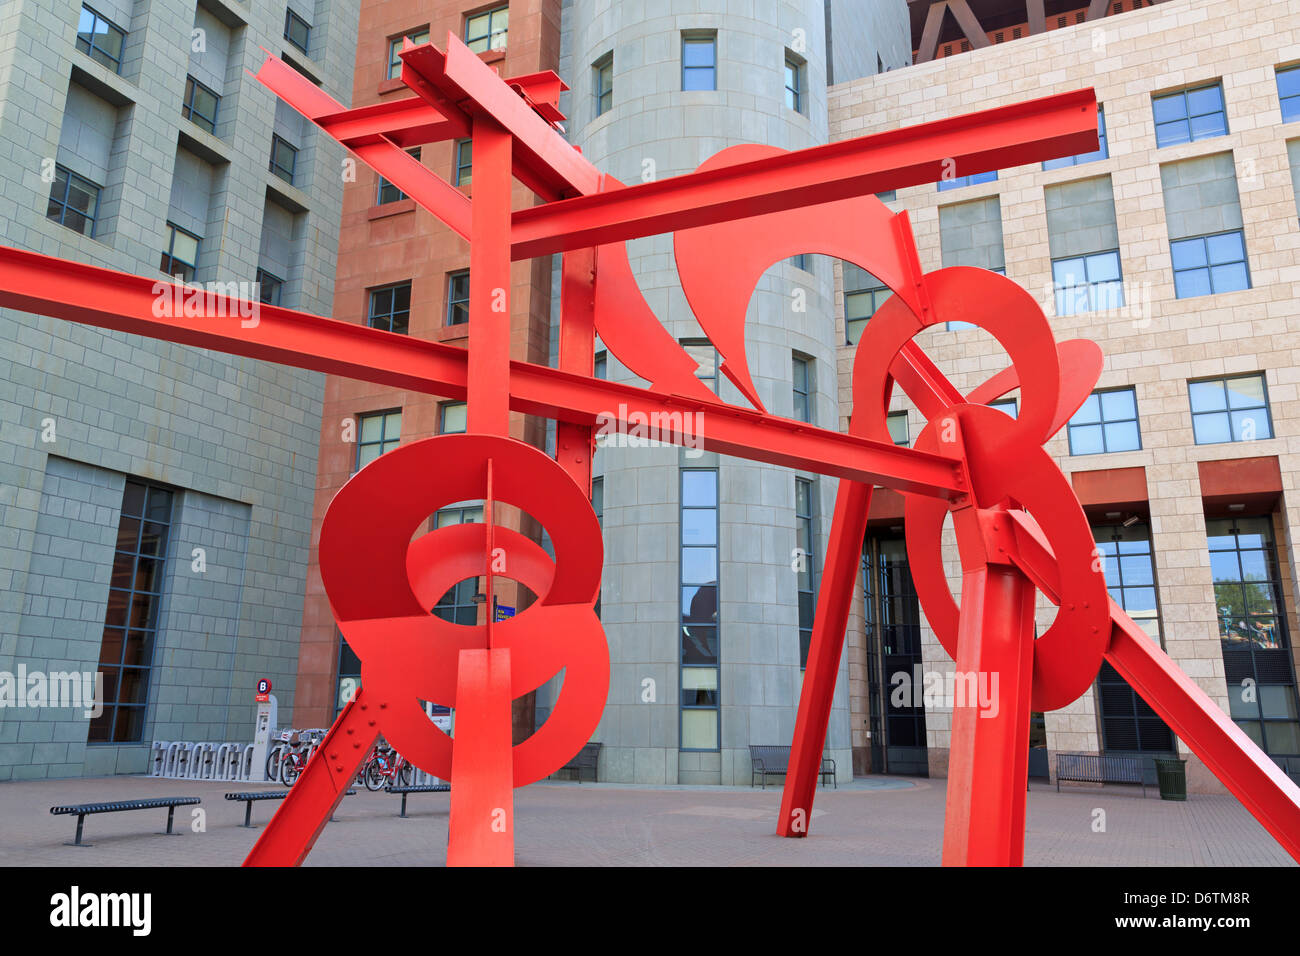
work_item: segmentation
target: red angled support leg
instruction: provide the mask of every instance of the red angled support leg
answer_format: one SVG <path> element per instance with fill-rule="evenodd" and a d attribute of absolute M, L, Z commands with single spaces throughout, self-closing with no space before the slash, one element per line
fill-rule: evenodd
<path fill-rule="evenodd" d="M 297 866 L 307 856 L 323 828 L 347 790 L 354 782 L 358 771 L 377 739 L 378 733 L 362 688 L 345 707 L 262 833 L 245 860 L 243 866 Z"/>
<path fill-rule="evenodd" d="M 954 700 L 942 860 L 944 865 L 1006 866 L 1022 864 L 1030 700 L 1033 656 L 1034 588 L 1019 570 L 1007 565 L 979 565 L 964 572 L 956 665 L 956 685 L 966 693 Z M 988 708 L 969 698 L 982 685 L 988 688 Z"/>
<path fill-rule="evenodd" d="M 870 485 L 844 480 L 840 481 L 818 604 L 820 612 L 815 618 L 776 834 L 787 837 L 804 837 L 808 832 L 853 590 L 861 565 L 861 552 L 873 489 Z"/>
<path fill-rule="evenodd" d="M 452 767 L 452 781 L 447 862 L 449 866 L 512 866 L 514 861 L 510 650 L 506 648 L 461 650 L 459 658 Z"/>

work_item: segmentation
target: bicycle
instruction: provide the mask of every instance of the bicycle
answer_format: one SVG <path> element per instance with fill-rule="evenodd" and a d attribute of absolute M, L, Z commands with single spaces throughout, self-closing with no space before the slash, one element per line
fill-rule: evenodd
<path fill-rule="evenodd" d="M 395 751 L 390 749 L 386 751 L 376 747 L 364 767 L 365 787 L 371 792 L 379 791 L 388 785 L 410 786 L 413 776 L 411 764 Z"/>
<path fill-rule="evenodd" d="M 279 772 L 280 783 L 291 788 L 305 768 L 313 747 L 319 743 L 322 735 L 316 731 L 304 731 L 304 737 L 295 732 L 288 742 L 288 747 L 280 761 Z"/>

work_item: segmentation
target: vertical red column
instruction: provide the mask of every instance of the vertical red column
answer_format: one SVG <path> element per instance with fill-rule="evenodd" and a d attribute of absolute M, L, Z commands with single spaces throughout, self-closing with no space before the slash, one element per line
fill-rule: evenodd
<path fill-rule="evenodd" d="M 562 259 L 561 314 L 558 365 L 563 370 L 590 376 L 593 371 L 595 333 L 594 328 L 594 307 L 596 258 L 595 249 L 581 249 L 565 253 Z M 557 421 L 556 460 L 590 497 L 593 429 L 589 426 Z"/>
<path fill-rule="evenodd" d="M 491 460 L 487 464 L 485 513 L 487 649 L 462 650 L 459 654 L 447 865 L 513 865 L 513 801 L 510 658 L 508 649 L 492 647 L 494 567 L 492 527 L 495 515 Z M 512 141 L 509 134 L 491 118 L 477 117 L 473 124 L 474 190 L 472 209 L 467 399 L 467 431 L 509 438 L 510 284 L 510 236 L 512 173 Z"/>
<path fill-rule="evenodd" d="M 977 700 L 955 700 L 953 709 L 942 860 L 944 865 L 1011 866 L 1023 864 L 1030 696 L 1033 658 L 1034 588 L 1018 569 L 1009 565 L 968 565 L 963 575 L 956 661 L 957 685 L 970 688 L 969 676 L 988 691 L 987 707 Z"/>

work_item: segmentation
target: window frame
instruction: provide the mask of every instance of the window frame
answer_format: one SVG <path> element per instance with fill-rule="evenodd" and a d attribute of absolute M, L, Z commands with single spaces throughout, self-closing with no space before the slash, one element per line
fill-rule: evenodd
<path fill-rule="evenodd" d="M 679 53 L 681 60 L 681 88 L 683 92 L 716 92 L 718 88 L 718 34 L 716 30 L 682 30 L 680 38 Z M 686 49 L 689 44 L 702 46 L 707 44 L 711 51 L 711 62 L 708 66 L 687 65 Z M 688 71 L 708 71 L 712 77 L 711 85 L 707 87 L 692 87 L 687 85 Z"/>
<path fill-rule="evenodd" d="M 815 622 L 817 591 L 816 555 L 818 551 L 816 535 L 817 529 L 817 481 L 810 477 L 795 475 L 795 497 L 796 547 L 799 547 L 799 537 L 801 530 L 806 538 L 808 546 L 803 556 L 806 563 L 807 587 L 803 587 L 800 575 L 796 571 L 797 623 L 800 645 L 800 668 L 805 671 Z M 812 613 L 805 622 L 803 596 L 808 595 L 808 602 Z M 800 489 L 805 491 L 806 512 L 800 512 Z"/>
<path fill-rule="evenodd" d="M 593 64 L 593 90 L 595 102 L 595 116 L 598 117 L 613 109 L 613 92 L 614 88 L 613 75 L 614 56 L 612 50 L 604 55 Z"/>
<path fill-rule="evenodd" d="M 721 725 L 722 707 L 722 669 L 720 577 L 721 566 L 720 529 L 720 473 L 718 467 L 684 468 L 679 468 L 679 583 L 677 605 L 677 615 L 679 623 L 678 656 L 679 669 L 677 694 L 679 721 L 679 751 L 684 752 L 720 752 L 722 745 Z M 688 548 L 698 550 L 711 548 L 714 553 L 715 580 L 711 583 L 714 588 L 713 664 L 686 664 L 687 628 L 692 625 L 685 620 L 687 615 L 683 607 L 686 588 L 707 588 L 708 584 L 685 584 L 685 553 Z M 686 747 L 684 737 L 685 712 L 690 711 L 711 711 L 715 712 L 715 746 L 706 748 Z M 689 670 L 714 670 L 713 704 L 686 704 L 685 672 Z M 684 542 L 687 510 L 692 511 L 711 511 L 713 515 L 713 545 L 688 545 Z M 687 505 L 685 495 L 686 475 L 698 473 L 711 473 L 713 480 L 713 505 Z"/>
<path fill-rule="evenodd" d="M 359 472 L 363 466 L 361 462 L 364 448 L 379 445 L 379 452 L 372 461 L 382 456 L 386 452 L 399 445 L 401 440 L 402 407 L 357 414 L 356 449 L 353 462 L 353 474 Z M 376 441 L 364 441 L 364 425 L 366 420 L 379 418 L 380 436 Z M 387 432 L 390 416 L 397 415 L 397 434 L 389 439 Z"/>
<path fill-rule="evenodd" d="M 1271 405 L 1265 371 L 1221 376 L 1214 376 L 1188 380 L 1189 411 L 1191 416 L 1194 445 L 1228 444 L 1249 441 L 1270 440 L 1276 436 L 1271 416 Z M 1234 407 L 1228 391 L 1228 382 L 1257 378 L 1260 382 L 1263 397 L 1261 405 L 1246 405 Z M 1268 434 L 1251 439 L 1237 438 L 1233 412 L 1248 412 L 1263 409 Z M 1225 403 L 1222 409 L 1211 409 L 1196 411 L 1192 396 L 1192 386 L 1218 383 L 1222 388 Z M 1227 420 L 1229 438 L 1225 441 L 1202 441 L 1197 428 L 1198 419 L 1225 416 Z"/>
<path fill-rule="evenodd" d="M 1051 259 L 1053 277 L 1054 303 L 1057 317 L 1066 317 L 1118 309 L 1124 306 L 1123 272 L 1121 251 L 1117 248 L 1078 255 Z M 1066 286 L 1057 277 L 1057 267 L 1076 260 L 1082 263 L 1084 273 L 1083 282 Z M 1090 273 L 1094 260 L 1113 255 L 1116 279 L 1092 279 Z M 1062 307 L 1064 301 L 1063 296 L 1074 296 L 1076 303 L 1082 289 L 1086 300 L 1086 308 L 1065 311 Z M 1103 305 L 1097 302 L 1098 293 L 1113 285 L 1118 288 L 1118 301 L 1111 301 Z"/>
<path fill-rule="evenodd" d="M 1300 121 L 1300 62 L 1287 67 L 1275 68 L 1275 77 L 1278 95 L 1280 116 L 1284 124 Z M 1295 86 L 1295 93 L 1283 94 L 1283 77 L 1294 78 Z M 1293 110 L 1288 116 L 1288 106 Z"/>
<path fill-rule="evenodd" d="M 269 171 L 290 185 L 294 185 L 294 180 L 296 176 L 296 161 L 299 149 L 277 133 L 273 133 L 270 156 L 268 166 Z M 287 168 L 288 176 L 284 175 L 285 169 L 277 160 L 277 146 L 281 146 L 288 150 L 292 159 L 292 164 Z"/>
<path fill-rule="evenodd" d="M 258 285 L 260 302 L 280 307 L 283 292 L 284 280 L 261 267 L 258 267 L 255 274 L 255 281 Z M 266 279 L 270 279 L 272 292 L 268 298 Z"/>
<path fill-rule="evenodd" d="M 1070 456 L 1081 456 L 1096 454 L 1115 454 L 1142 450 L 1143 446 L 1139 412 L 1135 386 L 1130 385 L 1095 389 L 1089 394 L 1088 399 L 1097 396 L 1097 421 L 1078 422 L 1074 421 L 1082 413 L 1087 401 L 1074 414 L 1067 423 L 1067 439 Z M 1107 419 L 1102 395 L 1122 393 L 1130 393 L 1132 399 L 1133 417 Z M 1137 435 L 1137 446 L 1132 448 L 1110 448 L 1108 425 L 1123 425 L 1132 421 Z M 1076 429 L 1097 427 L 1101 429 L 1102 448 L 1098 451 L 1076 451 L 1075 433 Z"/>
<path fill-rule="evenodd" d="M 427 24 L 421 28 L 403 33 L 395 37 L 389 37 L 389 59 L 386 79 L 391 80 L 400 78 L 402 62 L 399 55 L 403 48 L 403 41 L 408 38 L 418 45 L 430 42 L 431 34 L 431 26 Z M 417 39 L 423 35 L 423 40 Z"/>
<path fill-rule="evenodd" d="M 79 51 L 101 65 L 119 75 L 121 74 L 122 56 L 114 57 L 111 53 L 95 44 L 94 39 L 99 33 L 112 31 L 120 35 L 120 48 L 124 54 L 128 32 L 87 4 L 82 3 L 81 9 L 83 13 L 89 13 L 92 18 L 90 39 L 86 40 L 86 48 L 82 49 L 82 41 L 81 18 L 79 14 L 78 28 L 74 45 Z M 94 30 L 96 26 L 101 23 L 109 29 L 105 31 Z M 94 54 L 98 54 L 112 62 L 111 66 Z"/>
<path fill-rule="evenodd" d="M 47 202 L 46 219 L 93 239 L 95 228 L 97 224 L 98 204 L 101 198 L 103 187 L 61 165 L 56 163 L 55 168 L 56 173 Z M 84 192 L 90 192 L 85 186 L 93 187 L 93 201 L 89 214 L 70 207 L 68 200 L 74 185 Z M 82 218 L 89 227 L 85 230 L 79 230 L 66 222 L 69 211 Z M 55 192 L 58 185 L 60 172 L 64 177 L 64 186 L 61 198 L 55 199 Z M 59 206 L 59 214 L 57 218 L 50 216 L 50 208 L 53 204 Z"/>
<path fill-rule="evenodd" d="M 845 326 L 845 345 L 856 346 L 862 329 L 879 308 L 893 295 L 893 291 L 868 271 L 844 259 L 841 269 L 843 288 L 843 306 Z M 870 295 L 871 311 L 864 316 L 851 318 L 849 312 L 850 297 Z M 849 287 L 850 274 L 855 277 L 859 273 L 877 284 L 872 286 L 859 286 Z M 856 337 L 852 333 L 856 329 L 858 333 Z M 851 273 L 850 268 L 857 271 Z"/>
<path fill-rule="evenodd" d="M 438 434 L 461 434 L 467 431 L 468 423 L 467 412 L 468 408 L 467 402 L 445 402 L 440 404 L 438 410 Z M 459 428 L 449 430 L 447 424 L 448 411 L 453 408 L 462 410 L 465 414 L 465 423 Z"/>
<path fill-rule="evenodd" d="M 462 326 L 468 326 L 470 301 L 470 270 L 464 269 L 448 273 L 446 286 L 447 294 L 447 306 L 445 314 L 445 327 Z M 460 279 L 464 279 L 464 293 L 463 297 L 456 296 L 456 282 Z M 454 320 L 457 306 L 463 306 L 464 318 L 458 322 Z"/>
<path fill-rule="evenodd" d="M 309 55 L 311 27 L 313 26 L 291 8 L 286 8 L 285 24 L 283 38 L 305 55 Z M 304 41 L 300 43 L 293 35 L 292 26 L 300 26 L 305 33 Z"/>
<path fill-rule="evenodd" d="M 792 367 L 792 419 L 814 425 L 815 413 L 815 394 L 814 359 L 804 354 L 792 351 L 791 355 Z M 800 395 L 803 402 L 803 415 L 799 411 Z"/>
<path fill-rule="evenodd" d="M 1186 144 L 1228 135 L 1230 131 L 1226 107 L 1226 99 L 1221 78 L 1214 81 L 1167 92 L 1152 95 L 1152 109 L 1153 125 L 1157 149 Z M 1206 113 L 1191 113 L 1189 97 L 1193 94 L 1213 89 L 1218 93 L 1218 110 Z M 1222 131 L 1195 136 L 1192 123 L 1195 118 L 1215 115 L 1216 112 L 1222 119 Z M 1182 118 L 1162 121 L 1158 118 L 1157 104 L 1171 101 L 1178 97 L 1182 104 Z M 1185 124 L 1188 138 L 1162 141 L 1161 128 L 1179 122 Z"/>
<path fill-rule="evenodd" d="M 412 279 L 367 288 L 367 327 L 396 334 L 409 335 L 411 306 L 413 287 Z M 390 293 L 389 307 L 386 311 L 376 312 L 376 299 L 385 293 Z M 397 309 L 398 292 L 405 289 L 407 305 L 405 309 Z M 398 315 L 405 315 L 405 328 L 399 331 L 396 327 Z M 386 326 L 376 324 L 376 319 L 386 319 Z"/>
<path fill-rule="evenodd" d="M 185 93 L 182 104 L 182 117 L 214 136 L 220 105 L 221 95 L 189 73 L 187 77 Z M 194 94 L 201 90 L 209 94 L 214 100 L 211 118 L 199 112 L 194 108 Z M 197 115 L 204 122 L 199 122 L 193 118 Z"/>
<path fill-rule="evenodd" d="M 1189 236 L 1170 240 L 1171 270 L 1174 281 L 1176 299 L 1186 299 L 1209 295 L 1224 294 L 1248 290 L 1253 287 L 1249 261 L 1249 254 L 1246 246 L 1243 227 L 1199 236 Z M 1209 240 L 1235 234 L 1239 242 L 1242 253 L 1242 258 L 1215 263 L 1210 261 Z M 1215 269 L 1238 264 L 1240 262 L 1245 274 L 1245 285 L 1239 288 L 1215 289 Z M 1188 268 L 1178 268 L 1176 261 L 1178 247 L 1200 241 L 1205 265 L 1199 265 Z M 1204 270 L 1209 286 L 1209 291 L 1184 294 L 1179 289 L 1179 274 L 1199 273 Z"/>
<path fill-rule="evenodd" d="M 165 259 L 170 261 L 171 265 L 160 265 L 160 270 L 165 274 L 173 277 L 177 275 L 173 270 L 175 263 L 190 267 L 190 271 L 188 275 L 181 273 L 183 281 L 192 281 L 198 270 L 198 262 L 201 256 L 202 246 L 202 237 L 196 235 L 168 220 L 166 224 L 168 238 L 167 247 L 162 254 Z M 183 234 L 195 241 L 195 262 L 189 263 L 175 256 L 175 240 L 177 232 Z"/>
<path fill-rule="evenodd" d="M 472 138 L 466 138 L 454 141 L 452 158 L 453 172 L 452 181 L 455 186 L 460 187 L 472 185 Z M 467 152 L 469 156 L 468 162 L 464 159 Z"/>
<path fill-rule="evenodd" d="M 800 115 L 807 116 L 807 79 L 806 60 L 786 49 L 784 57 L 784 91 L 785 105 Z M 792 77 L 795 85 L 791 88 L 790 81 Z"/>
<path fill-rule="evenodd" d="M 462 34 L 463 42 L 476 54 L 491 53 L 506 50 L 508 46 L 509 14 L 509 4 L 507 3 L 465 14 Z M 485 17 L 487 18 L 487 32 L 480 36 L 470 37 L 470 28 L 472 23 Z M 500 30 L 494 30 L 493 24 L 496 14 L 506 13 L 506 26 Z M 499 35 L 504 36 L 505 40 L 498 44 L 493 42 L 493 38 Z M 480 50 L 474 46 L 481 41 L 486 41 L 485 47 Z"/>

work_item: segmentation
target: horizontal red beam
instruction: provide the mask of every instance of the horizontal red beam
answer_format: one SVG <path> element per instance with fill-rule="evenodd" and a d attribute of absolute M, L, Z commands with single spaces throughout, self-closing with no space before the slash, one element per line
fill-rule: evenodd
<path fill-rule="evenodd" d="M 1019 165 L 1098 149 L 1097 106 L 1094 91 L 1085 89 L 715 169 L 582 196 L 519 210 L 513 216 L 512 257 L 517 260 L 839 200 L 881 191 L 936 182 L 946 173 L 959 176 Z"/>
<path fill-rule="evenodd" d="M 259 303 L 213 294 L 206 297 L 203 316 L 176 314 L 176 291 L 187 287 L 0 246 L 0 306 L 385 385 L 459 400 L 466 395 L 468 353 L 463 349 Z M 663 422 L 683 421 L 687 412 L 698 426 L 687 433 L 661 436 L 672 444 L 697 444 L 705 450 L 947 499 L 962 493 L 959 464 L 950 458 L 839 433 L 729 405 L 679 396 L 672 396 L 515 360 L 510 366 L 511 408 L 589 427 L 602 415 L 634 429 L 638 416 Z"/>

